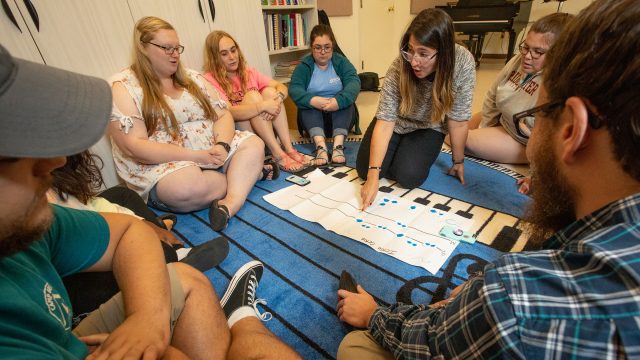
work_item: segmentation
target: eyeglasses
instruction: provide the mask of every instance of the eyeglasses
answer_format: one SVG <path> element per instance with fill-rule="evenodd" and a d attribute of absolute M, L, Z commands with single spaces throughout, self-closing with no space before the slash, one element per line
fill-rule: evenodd
<path fill-rule="evenodd" d="M 526 56 L 528 52 L 530 54 L 532 59 L 538 59 L 545 54 L 548 50 L 548 49 L 535 48 L 531 48 L 527 46 L 524 42 L 519 45 L 519 51 L 522 56 Z"/>
<path fill-rule="evenodd" d="M 327 53 L 332 51 L 332 47 L 331 45 L 319 46 L 321 45 L 316 45 L 311 48 L 316 52 L 321 53 Z"/>
<path fill-rule="evenodd" d="M 523 126 L 532 127 L 525 124 L 523 124 L 523 120 L 528 117 L 535 116 L 536 113 L 541 112 L 547 114 L 551 113 L 556 108 L 564 106 L 565 100 L 561 100 L 559 101 L 551 102 L 517 113 L 513 115 L 513 120 L 516 131 L 522 138 L 529 138 L 530 134 L 523 132 Z M 605 119 L 601 116 L 594 113 L 587 105 L 588 122 L 591 128 L 598 129 L 602 127 Z"/>
<path fill-rule="evenodd" d="M 433 59 L 438 53 L 439 52 L 435 52 L 435 53 L 430 55 L 426 54 L 418 54 L 409 52 L 404 50 L 400 50 L 400 52 L 402 56 L 406 61 L 410 63 L 415 59 L 416 63 L 420 65 L 425 63 L 428 61 Z"/>
<path fill-rule="evenodd" d="M 159 48 L 163 49 L 166 55 L 172 55 L 177 50 L 178 54 L 182 54 L 184 50 L 184 46 L 180 45 L 179 45 L 175 47 L 165 46 L 153 43 L 154 42 L 145 42 L 147 43 L 155 46 Z"/>

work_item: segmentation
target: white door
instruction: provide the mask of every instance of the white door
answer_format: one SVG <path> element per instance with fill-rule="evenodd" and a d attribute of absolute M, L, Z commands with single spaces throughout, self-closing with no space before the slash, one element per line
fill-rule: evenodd
<path fill-rule="evenodd" d="M 198 71 L 202 71 L 203 61 L 203 48 L 205 39 L 210 31 L 211 15 L 208 10 L 208 5 L 206 0 L 189 1 L 165 0 L 128 0 L 131 13 L 135 22 L 145 16 L 156 16 L 168 22 L 175 28 L 181 43 L 185 48 L 184 52 L 181 56 L 181 61 L 185 67 Z"/>
<path fill-rule="evenodd" d="M 398 43 L 400 39 L 396 38 L 395 33 L 395 0 L 361 0 L 362 5 L 359 16 L 360 20 L 360 38 L 361 64 L 354 64 L 359 72 L 364 71 L 376 72 L 381 78 L 385 75 L 387 70 L 391 63 L 398 55 Z"/>
<path fill-rule="evenodd" d="M 132 19 L 125 3 L 117 1 L 87 0 L 58 0 L 54 1 L 32 0 L 28 2 L 16 2 L 20 15 L 27 26 L 21 31 L 30 33 L 45 63 L 49 65 L 105 79 L 129 64 L 129 54 L 127 50 L 131 45 Z M 26 7 L 29 3 L 33 5 L 31 11 Z"/>

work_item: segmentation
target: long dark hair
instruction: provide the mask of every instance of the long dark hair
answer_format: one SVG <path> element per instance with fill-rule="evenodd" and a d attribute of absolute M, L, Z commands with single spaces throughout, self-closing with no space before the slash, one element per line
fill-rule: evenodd
<path fill-rule="evenodd" d="M 439 9 L 430 8 L 421 11 L 412 21 L 403 36 L 400 43 L 400 49 L 404 48 L 409 42 L 411 35 L 422 45 L 435 49 L 438 54 L 436 59 L 435 78 L 432 90 L 432 108 L 431 123 L 438 123 L 442 121 L 446 113 L 453 107 L 453 74 L 455 66 L 455 35 L 452 21 L 448 14 Z M 403 61 L 400 76 L 400 91 L 401 95 L 400 114 L 405 115 L 409 114 L 415 105 L 415 99 L 418 98 L 417 89 L 418 79 L 413 72 L 409 62 Z"/>
<path fill-rule="evenodd" d="M 100 170 L 103 164 L 102 160 L 99 156 L 91 154 L 87 149 L 84 152 L 67 157 L 67 161 L 65 165 L 56 169 L 52 173 L 53 179 L 52 188 L 61 200 L 67 200 L 69 196 L 74 196 L 85 205 L 93 197 L 95 197 L 104 183 Z"/>

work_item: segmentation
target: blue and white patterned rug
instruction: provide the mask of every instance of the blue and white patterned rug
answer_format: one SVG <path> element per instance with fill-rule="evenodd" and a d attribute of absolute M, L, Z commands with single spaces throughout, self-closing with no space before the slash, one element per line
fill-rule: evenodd
<path fill-rule="evenodd" d="M 273 319 L 264 325 L 299 352 L 306 359 L 335 358 L 338 346 L 347 331 L 335 315 L 339 277 L 342 270 L 348 270 L 365 289 L 382 305 L 397 302 L 429 303 L 441 299 L 474 272 L 506 251 L 520 251 L 526 248 L 526 238 L 522 233 L 522 214 L 529 198 L 518 193 L 515 181 L 520 175 L 496 164 L 467 158 L 465 165 L 465 179 L 468 183 L 463 186 L 456 179 L 445 174 L 450 164 L 451 153 L 443 151 L 434 165 L 426 182 L 418 188 L 410 191 L 391 184 L 379 190 L 445 211 L 471 218 L 474 223 L 472 231 L 477 233 L 479 241 L 472 245 L 461 243 L 437 274 L 432 275 L 422 268 L 410 265 L 378 252 L 363 244 L 326 230 L 321 225 L 303 220 L 266 202 L 262 196 L 291 185 L 283 179 L 287 174 L 283 173 L 278 180 L 259 182 L 252 191 L 240 212 L 230 220 L 228 227 L 220 233 L 215 232 L 208 226 L 208 210 L 180 215 L 175 231 L 187 244 L 200 244 L 220 235 L 228 239 L 230 246 L 229 257 L 219 266 L 206 272 L 220 297 L 234 272 L 245 263 L 255 259 L 264 263 L 265 271 L 257 294 L 269 303 L 262 309 L 272 313 Z M 324 169 L 325 173 L 337 177 L 354 178 L 343 174 L 353 174 L 359 142 L 347 141 L 346 146 L 347 167 Z M 311 144 L 297 144 L 297 148 L 308 155 L 313 149 Z"/>

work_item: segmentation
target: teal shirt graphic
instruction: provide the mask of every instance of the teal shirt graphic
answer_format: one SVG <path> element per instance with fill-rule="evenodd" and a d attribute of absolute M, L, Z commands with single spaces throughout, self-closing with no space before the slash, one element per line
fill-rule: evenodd
<path fill-rule="evenodd" d="M 78 272 L 91 266 L 103 256 L 109 242 L 109 232 L 107 222 L 96 212 L 78 211 L 53 205 L 54 222 L 45 235 L 26 250 L 9 257 L 0 260 L 0 357 L 15 359 L 67 359 L 84 358 L 87 353 L 86 346 L 71 333 L 71 325 L 72 311 L 69 298 L 60 277 Z"/>

